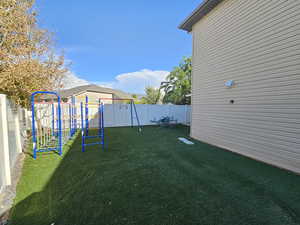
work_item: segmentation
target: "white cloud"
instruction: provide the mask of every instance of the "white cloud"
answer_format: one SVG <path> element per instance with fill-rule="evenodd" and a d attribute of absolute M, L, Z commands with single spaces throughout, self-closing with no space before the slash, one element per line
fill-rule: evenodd
<path fill-rule="evenodd" d="M 64 79 L 63 77 L 63 82 L 62 80 L 64 87 L 64 89 L 67 89 L 79 86 L 86 85 L 90 84 L 90 82 L 86 80 L 80 78 L 75 74 L 74 73 L 69 71 L 69 72 L 66 73 Z"/>
<path fill-rule="evenodd" d="M 144 93 L 145 87 L 149 86 L 154 87 L 159 87 L 161 82 L 165 80 L 169 73 L 168 71 L 155 71 L 147 69 L 145 69 L 138 71 L 134 72 L 121 74 L 115 77 L 115 80 L 110 82 L 97 82 L 99 85 L 108 87 L 121 90 L 126 92 L 133 93 L 140 93 L 140 94 Z"/>
<path fill-rule="evenodd" d="M 161 82 L 165 80 L 169 73 L 168 71 L 158 71 L 160 70 L 155 71 L 147 69 L 144 69 L 139 71 L 117 75 L 113 81 L 109 82 L 104 82 L 98 81 L 90 82 L 86 80 L 80 78 L 75 74 L 71 72 L 68 72 L 63 80 L 64 86 L 65 89 L 72 88 L 78 86 L 85 85 L 93 83 L 97 84 L 101 86 L 121 90 L 129 93 L 144 94 L 147 86 L 155 87 L 159 87 Z"/>

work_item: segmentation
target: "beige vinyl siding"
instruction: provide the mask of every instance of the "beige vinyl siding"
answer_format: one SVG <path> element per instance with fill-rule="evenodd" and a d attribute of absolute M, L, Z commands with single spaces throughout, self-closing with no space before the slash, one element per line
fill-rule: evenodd
<path fill-rule="evenodd" d="M 112 104 L 113 100 L 110 100 L 113 98 L 113 94 L 107 93 L 101 93 L 93 92 L 87 91 L 89 92 L 85 92 L 76 96 L 75 95 L 76 101 L 77 102 L 85 102 L 85 98 L 87 95 L 89 99 L 89 103 L 91 103 L 98 104 L 99 100 L 99 99 L 104 98 L 102 99 L 106 99 L 102 101 L 106 104 Z"/>
<path fill-rule="evenodd" d="M 193 52 L 192 121 L 191 136 L 202 141 L 228 149 L 268 163 L 300 173 L 300 1 L 292 0 L 264 0 L 225 0 L 193 26 Z M 226 80 L 234 80 L 236 85 L 232 88 L 224 88 Z M 235 100 L 234 104 L 230 104 L 230 100 Z"/>

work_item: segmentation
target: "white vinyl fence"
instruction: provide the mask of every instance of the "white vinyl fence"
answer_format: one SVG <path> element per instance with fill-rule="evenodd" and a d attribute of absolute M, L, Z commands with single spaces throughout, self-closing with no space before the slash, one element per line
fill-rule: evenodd
<path fill-rule="evenodd" d="M 18 157 L 22 151 L 23 146 L 25 142 L 26 136 L 26 128 L 28 124 L 27 115 L 27 111 L 21 108 L 14 105 L 13 102 L 7 99 L 6 95 L 0 94 L 0 194 L 6 185 L 7 186 L 11 185 L 12 179 L 11 181 L 12 171 Z"/>
<path fill-rule="evenodd" d="M 186 105 L 157 105 L 137 104 L 136 107 L 137 112 L 141 125 L 156 125 L 155 121 L 167 116 L 177 121 L 182 124 L 189 125 L 190 123 L 190 110 L 191 112 L 190 106 Z M 131 126 L 131 113 L 130 104 L 105 104 L 104 109 L 104 127 L 112 127 Z M 91 119 L 90 126 L 93 127 L 97 127 L 98 123 L 97 119 Z M 97 109 L 91 109 L 89 112 L 90 118 L 97 114 Z M 138 125 L 136 120 L 134 110 L 133 111 L 133 118 L 134 126 Z"/>

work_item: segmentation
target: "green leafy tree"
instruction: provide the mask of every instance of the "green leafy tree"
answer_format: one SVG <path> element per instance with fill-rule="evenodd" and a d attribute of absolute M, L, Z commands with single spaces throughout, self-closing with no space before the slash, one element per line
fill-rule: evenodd
<path fill-rule="evenodd" d="M 157 104 L 159 102 L 160 98 L 161 95 L 160 90 L 159 88 L 147 87 L 146 86 L 145 93 L 146 91 L 146 96 L 141 99 L 141 102 L 144 104 Z"/>
<path fill-rule="evenodd" d="M 142 101 L 137 94 L 133 94 L 131 95 L 135 104 L 143 104 Z"/>
<path fill-rule="evenodd" d="M 167 78 L 166 82 L 162 82 L 161 89 L 163 89 L 165 93 L 163 100 L 163 103 L 171 103 L 179 105 L 187 104 L 191 104 L 191 99 L 189 95 L 191 94 L 191 81 L 192 65 L 191 61 L 192 61 L 191 57 L 187 57 L 189 58 L 182 58 L 184 59 L 180 62 L 179 66 L 175 67 L 167 77 Z"/>

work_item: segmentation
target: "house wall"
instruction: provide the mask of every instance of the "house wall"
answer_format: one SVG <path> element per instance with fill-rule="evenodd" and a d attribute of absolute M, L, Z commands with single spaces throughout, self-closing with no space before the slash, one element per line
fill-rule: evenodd
<path fill-rule="evenodd" d="M 89 102 L 92 103 L 98 103 L 100 97 L 101 98 L 113 98 L 113 94 L 107 93 L 88 92 L 85 92 L 81 94 L 75 96 L 76 102 L 85 102 L 85 97 L 88 96 L 89 98 Z M 106 104 L 112 104 L 112 100 L 104 100 L 102 101 Z"/>
<path fill-rule="evenodd" d="M 283 0 L 269 1 L 253 0 L 249 1 L 237 0 L 224 0 L 206 16 L 193 26 L 193 62 L 192 95 L 192 117 L 191 136 L 202 141 L 287 169 L 300 173 L 300 21 L 300 1 L 289 1 Z M 234 80 L 236 85 L 232 88 L 225 88 L 225 82 L 229 80 Z M 234 99 L 234 104 L 229 103 Z"/>

